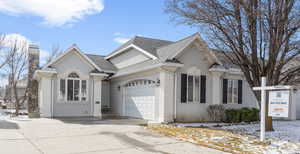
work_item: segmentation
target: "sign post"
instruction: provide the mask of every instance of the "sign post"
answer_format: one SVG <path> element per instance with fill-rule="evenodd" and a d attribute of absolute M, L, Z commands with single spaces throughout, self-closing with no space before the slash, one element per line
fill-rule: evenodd
<path fill-rule="evenodd" d="M 266 77 L 262 77 L 261 84 L 261 89 L 262 87 L 261 92 L 261 121 L 260 128 L 261 132 L 260 135 L 260 140 L 263 141 L 265 140 L 265 125 L 266 115 L 265 117 L 266 113 L 266 88 L 265 90 L 266 84 Z"/>
<path fill-rule="evenodd" d="M 253 90 L 257 90 L 256 91 L 260 90 L 261 92 L 261 108 L 260 121 L 261 119 L 260 126 L 260 141 L 264 141 L 265 139 L 265 132 L 266 112 L 266 94 L 267 90 L 277 90 L 277 92 L 277 93 L 270 92 L 269 99 L 269 111 L 268 115 L 274 117 L 288 117 L 288 110 L 289 98 L 289 91 L 286 91 L 292 89 L 292 87 L 290 86 L 266 86 L 266 77 L 262 77 L 261 82 L 261 87 L 253 87 Z M 285 90 L 283 91 L 278 91 L 279 90 Z"/>

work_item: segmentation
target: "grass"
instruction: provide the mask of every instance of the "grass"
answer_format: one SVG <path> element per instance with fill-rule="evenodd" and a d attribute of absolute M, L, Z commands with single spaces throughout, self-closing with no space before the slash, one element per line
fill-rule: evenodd
<path fill-rule="evenodd" d="M 240 134 L 235 134 L 235 133 L 223 130 L 204 128 L 177 127 L 176 126 L 161 124 L 150 124 L 146 127 L 151 130 L 168 136 L 172 136 L 182 140 L 186 141 L 203 146 L 215 149 L 226 152 L 235 153 L 247 154 L 258 153 L 263 153 L 264 148 L 270 143 L 264 142 L 260 142 L 259 140 L 247 137 Z"/>

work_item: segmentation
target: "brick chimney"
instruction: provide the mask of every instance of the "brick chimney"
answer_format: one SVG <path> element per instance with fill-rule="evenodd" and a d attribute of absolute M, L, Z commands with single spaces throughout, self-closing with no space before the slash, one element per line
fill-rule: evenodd
<path fill-rule="evenodd" d="M 33 77 L 34 73 L 38 68 L 39 70 L 39 63 L 40 53 L 39 46 L 36 44 L 30 44 L 28 48 L 28 81 L 27 86 L 28 84 L 28 96 L 27 100 L 28 108 L 28 112 L 31 113 L 38 112 L 39 108 L 38 107 L 38 83 Z"/>

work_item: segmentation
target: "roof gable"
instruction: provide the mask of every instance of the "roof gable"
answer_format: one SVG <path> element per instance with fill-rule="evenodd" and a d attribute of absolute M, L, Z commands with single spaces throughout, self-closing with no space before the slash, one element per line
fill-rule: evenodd
<path fill-rule="evenodd" d="M 99 71 L 103 71 L 100 67 L 95 64 L 95 63 L 84 54 L 81 51 L 77 46 L 78 45 L 73 44 L 75 45 L 73 45 L 64 52 L 64 53 L 57 57 L 53 60 L 43 67 L 43 69 L 45 69 L 52 65 L 56 63 L 64 57 L 71 53 L 71 52 L 75 52 L 76 53 L 82 58 L 85 60 L 86 60 L 87 63 Z"/>
<path fill-rule="evenodd" d="M 158 55 L 161 60 L 164 61 L 171 59 L 173 59 L 180 54 L 190 45 L 196 41 L 200 42 L 198 43 L 196 43 L 196 45 L 197 47 L 206 49 L 214 61 L 220 64 L 222 64 L 222 63 L 216 56 L 208 47 L 204 41 L 203 41 L 198 33 L 195 33 L 195 34 L 171 44 L 162 47 L 158 49 L 157 50 Z M 201 43 L 201 45 L 199 44 L 200 43 Z"/>
<path fill-rule="evenodd" d="M 162 46 L 164 46 L 172 43 L 174 42 L 169 41 L 156 39 L 143 37 L 137 36 L 135 36 L 135 37 L 124 44 L 111 53 L 104 58 L 108 59 L 111 58 L 125 51 L 130 48 L 134 48 L 138 50 L 147 56 L 153 59 L 157 59 L 157 54 L 156 49 Z"/>

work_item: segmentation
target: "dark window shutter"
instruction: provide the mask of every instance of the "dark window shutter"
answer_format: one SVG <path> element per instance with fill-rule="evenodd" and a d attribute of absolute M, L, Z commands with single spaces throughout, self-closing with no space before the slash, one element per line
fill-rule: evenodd
<path fill-rule="evenodd" d="M 243 81 L 242 80 L 238 80 L 238 104 L 242 104 L 242 100 L 243 86 Z"/>
<path fill-rule="evenodd" d="M 200 103 L 206 103 L 206 76 L 202 75 L 201 78 L 201 82 L 200 87 L 201 85 L 200 92 Z"/>
<path fill-rule="evenodd" d="M 227 92 L 228 84 L 228 80 L 227 79 L 223 79 L 223 103 L 226 104 L 227 104 Z"/>
<path fill-rule="evenodd" d="M 186 103 L 187 97 L 187 74 L 181 74 L 181 101 L 182 103 Z"/>

